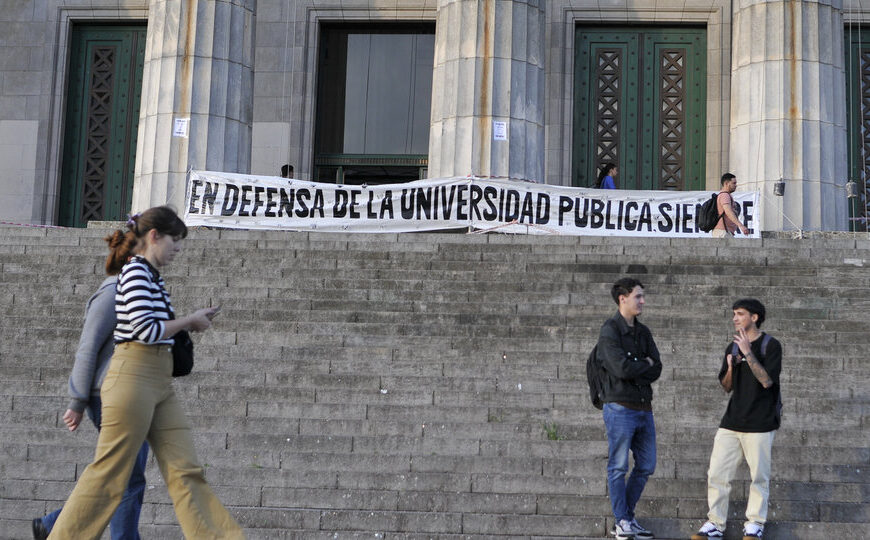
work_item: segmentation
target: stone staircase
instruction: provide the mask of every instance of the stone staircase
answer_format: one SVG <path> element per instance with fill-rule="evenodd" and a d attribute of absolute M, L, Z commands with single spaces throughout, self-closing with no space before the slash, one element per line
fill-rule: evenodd
<path fill-rule="evenodd" d="M 368 235 L 192 230 L 181 256 L 164 272 L 175 304 L 181 313 L 206 305 L 224 305 L 213 329 L 197 336 L 195 373 L 175 382 L 196 430 L 196 446 L 211 485 L 253 539 L 328 538 L 603 538 L 612 524 L 605 482 L 606 444 L 600 413 L 589 404 L 584 365 L 603 320 L 615 311 L 608 288 L 619 277 L 632 274 L 646 284 L 648 302 L 643 319 L 653 331 L 666 368 L 654 389 L 659 463 L 641 501 L 638 518 L 661 538 L 688 538 L 706 514 L 705 475 L 714 432 L 728 399 L 715 381 L 722 351 L 731 337 L 730 305 L 737 297 L 756 296 L 769 307 L 765 329 L 784 343 L 784 422 L 775 442 L 768 539 L 870 538 L 870 378 L 866 353 L 870 342 L 870 238 L 831 234 L 802 239 L 779 237 L 734 241 L 442 234 Z M 72 435 L 62 425 L 67 379 L 77 344 L 84 304 L 101 279 L 107 229 L 0 228 L 0 538 L 30 539 L 30 519 L 60 506 L 93 454 L 96 432 L 89 423 Z M 152 456 L 140 529 L 145 538 L 182 538 L 167 493 Z M 745 465 L 733 487 L 728 538 L 738 538 L 749 480 Z"/>

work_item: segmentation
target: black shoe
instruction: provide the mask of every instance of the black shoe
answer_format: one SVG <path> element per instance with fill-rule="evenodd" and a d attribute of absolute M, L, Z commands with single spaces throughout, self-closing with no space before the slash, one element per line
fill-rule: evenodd
<path fill-rule="evenodd" d="M 49 535 L 49 531 L 45 527 L 42 522 L 41 518 L 37 518 L 32 520 L 32 532 L 34 540 L 46 540 Z"/>

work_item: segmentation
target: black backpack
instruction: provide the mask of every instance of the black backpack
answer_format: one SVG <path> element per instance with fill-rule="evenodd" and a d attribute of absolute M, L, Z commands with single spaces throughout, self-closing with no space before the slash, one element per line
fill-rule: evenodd
<path fill-rule="evenodd" d="M 720 219 L 724 216 L 724 211 L 721 215 L 717 213 L 717 200 L 719 193 L 715 193 L 707 201 L 702 204 L 699 212 L 697 213 L 696 218 L 697 224 L 699 229 L 704 232 L 709 232 L 716 226 Z"/>
<path fill-rule="evenodd" d="M 586 369 L 591 401 L 594 406 L 598 409 L 603 409 L 604 389 L 603 379 L 605 372 L 602 364 L 597 355 L 597 343 L 590 353 L 587 359 Z"/>

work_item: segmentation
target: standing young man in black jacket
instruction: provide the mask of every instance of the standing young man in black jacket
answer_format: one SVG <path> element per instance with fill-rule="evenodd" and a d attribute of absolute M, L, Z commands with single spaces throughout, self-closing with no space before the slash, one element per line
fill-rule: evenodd
<path fill-rule="evenodd" d="M 656 462 L 655 428 L 651 404 L 653 395 L 651 385 L 661 375 L 662 367 L 659 352 L 648 328 L 637 320 L 645 303 L 644 288 L 641 282 L 632 278 L 622 278 L 613 285 L 611 293 L 619 311 L 602 325 L 597 346 L 598 354 L 604 369 L 604 399 L 603 416 L 607 434 L 609 449 L 607 472 L 609 494 L 616 523 L 611 532 L 619 540 L 654 538 L 652 533 L 640 525 L 635 518 L 635 508 L 649 476 L 653 474 Z M 633 455 L 635 464 L 627 481 L 629 450 Z"/>
<path fill-rule="evenodd" d="M 741 457 L 746 458 L 751 478 L 744 525 L 743 538 L 750 540 L 762 537 L 767 515 L 772 446 L 776 431 L 780 425 L 781 401 L 779 378 L 782 361 L 782 350 L 780 342 L 759 330 L 765 319 L 765 307 L 760 301 L 750 298 L 736 300 L 733 307 L 734 340 L 726 348 L 718 378 L 724 390 L 732 395 L 715 436 L 708 471 L 708 520 L 692 538 L 698 540 L 723 537 L 727 519 L 731 484 Z"/>

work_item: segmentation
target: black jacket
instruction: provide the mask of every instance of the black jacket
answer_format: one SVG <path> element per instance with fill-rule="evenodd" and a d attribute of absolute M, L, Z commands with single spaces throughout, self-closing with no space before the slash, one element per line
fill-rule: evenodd
<path fill-rule="evenodd" d="M 662 366 L 659 353 L 649 329 L 636 318 L 634 327 L 629 326 L 618 311 L 614 316 L 602 325 L 597 346 L 599 358 L 605 371 L 604 384 L 604 402 L 650 403 L 653 397 L 651 383 L 657 380 L 661 374 Z M 650 357 L 654 362 L 651 366 L 644 358 Z"/>

